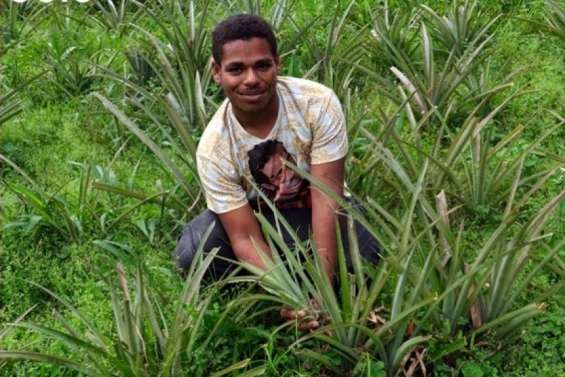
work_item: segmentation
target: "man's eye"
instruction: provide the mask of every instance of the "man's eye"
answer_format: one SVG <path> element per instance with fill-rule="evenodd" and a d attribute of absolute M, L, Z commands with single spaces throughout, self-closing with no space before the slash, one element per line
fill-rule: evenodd
<path fill-rule="evenodd" d="M 259 70 L 264 71 L 268 70 L 271 66 L 271 64 L 269 63 L 261 63 L 256 66 L 256 68 Z"/>
<path fill-rule="evenodd" d="M 281 167 L 280 169 L 273 173 L 269 176 L 269 179 L 275 179 L 279 177 L 282 173 L 283 169 Z"/>
<path fill-rule="evenodd" d="M 232 74 L 238 74 L 242 72 L 242 68 L 240 67 L 231 67 L 227 69 L 228 72 Z"/>

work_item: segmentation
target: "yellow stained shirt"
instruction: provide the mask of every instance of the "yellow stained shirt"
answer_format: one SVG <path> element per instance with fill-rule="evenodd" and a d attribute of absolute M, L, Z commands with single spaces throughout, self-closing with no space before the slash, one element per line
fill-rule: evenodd
<path fill-rule="evenodd" d="M 290 161 L 303 170 L 310 171 L 310 165 L 331 162 L 342 158 L 348 153 L 348 145 L 345 121 L 340 102 L 332 90 L 318 83 L 307 80 L 289 77 L 278 77 L 277 92 L 279 100 L 279 110 L 276 122 L 267 137 L 262 139 L 248 133 L 237 120 L 228 98 L 223 102 L 204 131 L 197 149 L 197 163 L 199 176 L 204 189 L 208 208 L 215 213 L 224 213 L 239 208 L 258 197 L 255 187 L 260 188 L 279 208 L 300 207 L 307 206 L 309 194 L 306 182 L 281 164 L 282 160 Z"/>

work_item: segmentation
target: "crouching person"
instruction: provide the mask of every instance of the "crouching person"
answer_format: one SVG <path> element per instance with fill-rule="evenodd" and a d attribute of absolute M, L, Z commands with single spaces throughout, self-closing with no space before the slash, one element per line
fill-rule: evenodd
<path fill-rule="evenodd" d="M 274 204 L 280 213 L 303 240 L 312 234 L 325 271 L 332 282 L 336 265 L 336 224 L 339 206 L 335 200 L 315 189 L 311 189 L 309 183 L 283 163 L 287 161 L 308 172 L 339 196 L 343 195 L 344 161 L 348 148 L 346 125 L 340 102 L 332 90 L 318 83 L 296 78 L 279 76 L 280 64 L 274 33 L 267 22 L 255 15 L 236 15 L 218 24 L 213 33 L 213 78 L 222 88 L 226 98 L 204 131 L 197 150 L 198 171 L 205 193 L 208 209 L 190 222 L 181 235 L 175 252 L 179 268 L 184 271 L 190 267 L 197 249 L 207 229 L 214 223 L 213 229 L 204 246 L 205 251 L 219 246 L 219 258 L 214 259 L 211 269 L 217 277 L 233 268 L 233 264 L 223 258 L 246 262 L 265 270 L 260 253 L 271 254 L 253 210 L 261 210 L 269 222 L 274 222 L 274 215 L 260 200 L 256 187 Z M 355 224 L 361 253 L 368 261 L 376 263 L 378 259 L 378 243 L 362 225 Z M 293 239 L 287 234 L 282 234 L 289 246 Z"/>

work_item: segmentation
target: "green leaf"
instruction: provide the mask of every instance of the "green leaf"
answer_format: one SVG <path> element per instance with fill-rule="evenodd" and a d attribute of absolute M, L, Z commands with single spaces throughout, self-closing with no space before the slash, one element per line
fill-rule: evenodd
<path fill-rule="evenodd" d="M 484 377 L 485 375 L 482 369 L 480 364 L 473 362 L 465 362 L 461 368 L 461 372 L 464 377 Z"/>
<path fill-rule="evenodd" d="M 240 369 L 242 369 L 246 367 L 250 364 L 251 360 L 250 359 L 246 359 L 231 365 L 228 367 L 221 370 L 210 375 L 210 377 L 218 377 L 230 374 Z"/>
<path fill-rule="evenodd" d="M 0 360 L 11 360 L 28 361 L 44 363 L 56 365 L 71 369 L 72 369 L 87 376 L 96 377 L 106 377 L 108 376 L 97 371 L 85 367 L 81 364 L 68 359 L 56 356 L 32 352 L 22 352 L 0 351 Z"/>

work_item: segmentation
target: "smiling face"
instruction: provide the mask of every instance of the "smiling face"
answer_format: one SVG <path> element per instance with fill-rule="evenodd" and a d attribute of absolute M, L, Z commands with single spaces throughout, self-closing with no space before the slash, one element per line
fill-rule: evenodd
<path fill-rule="evenodd" d="M 296 159 L 289 153 L 281 142 L 277 140 L 268 140 L 254 146 L 248 153 L 249 170 L 260 191 L 279 208 L 311 208 L 309 183 L 305 180 L 291 168 L 285 164 L 285 161 L 290 163 L 296 166 Z"/>
<path fill-rule="evenodd" d="M 229 42 L 222 46 L 222 62 L 213 62 L 213 78 L 223 89 L 224 93 L 229 99 L 236 112 L 254 114 L 264 111 L 271 111 L 276 112 L 276 84 L 279 67 L 278 57 L 273 55 L 267 39 L 255 37 L 250 39 L 240 39 Z"/>
<path fill-rule="evenodd" d="M 285 165 L 283 161 L 288 161 L 295 164 L 295 160 L 292 157 L 281 144 L 278 144 L 275 151 L 260 170 L 269 182 L 268 184 L 263 184 L 262 187 L 269 189 L 269 191 L 274 192 L 274 197 L 270 198 L 275 202 L 283 201 L 293 199 L 299 195 L 301 190 L 304 188 L 304 180 L 299 176 L 290 168 Z"/>
<path fill-rule="evenodd" d="M 301 188 L 303 181 L 295 172 L 284 164 L 285 160 L 295 164 L 294 160 L 281 144 L 278 144 L 275 152 L 264 165 L 261 171 L 275 189 L 276 190 L 276 194 L 273 200 L 276 201 L 287 199 L 297 195 Z"/>

